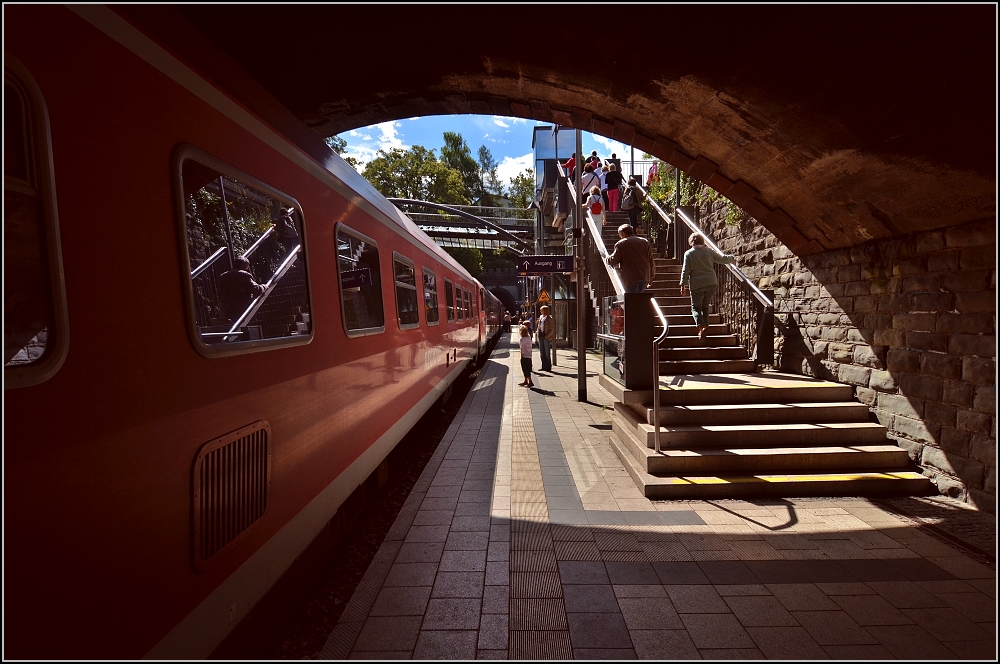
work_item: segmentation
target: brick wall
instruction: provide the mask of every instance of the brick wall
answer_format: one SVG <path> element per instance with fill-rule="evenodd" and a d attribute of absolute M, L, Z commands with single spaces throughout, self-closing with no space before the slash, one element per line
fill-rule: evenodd
<path fill-rule="evenodd" d="M 798 258 L 756 221 L 744 216 L 739 226 L 724 224 L 728 203 L 721 199 L 700 206 L 700 224 L 724 252 L 737 255 L 737 265 L 762 288 L 774 288 L 776 317 L 775 350 L 779 370 L 819 377 L 855 386 L 855 393 L 896 441 L 937 485 L 941 493 L 956 497 L 994 513 L 996 498 L 996 256 L 995 219 L 940 230 L 924 232 Z"/>

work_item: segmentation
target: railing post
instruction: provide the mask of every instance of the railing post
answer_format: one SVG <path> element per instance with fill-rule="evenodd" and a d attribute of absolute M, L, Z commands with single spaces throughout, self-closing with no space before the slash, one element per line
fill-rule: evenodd
<path fill-rule="evenodd" d="M 653 366 L 650 348 L 654 338 L 653 330 L 654 318 L 651 303 L 653 293 L 626 293 L 624 297 L 625 305 L 625 327 L 624 334 L 626 338 L 625 353 L 625 388 L 633 390 L 653 390 L 657 382 L 658 367 Z"/>
<path fill-rule="evenodd" d="M 680 206 L 675 209 L 674 220 L 675 258 L 680 261 L 689 247 L 687 241 L 688 234 L 682 231 L 687 227 L 679 218 L 678 211 L 682 212 L 687 215 L 690 219 L 694 219 L 695 211 L 695 206 Z"/>
<path fill-rule="evenodd" d="M 758 303 L 761 309 L 758 326 L 757 355 L 755 359 L 755 367 L 768 366 L 773 366 L 774 362 L 774 311 L 772 307 L 763 306 Z M 772 303 L 774 300 L 774 291 L 771 289 L 761 291 Z"/>

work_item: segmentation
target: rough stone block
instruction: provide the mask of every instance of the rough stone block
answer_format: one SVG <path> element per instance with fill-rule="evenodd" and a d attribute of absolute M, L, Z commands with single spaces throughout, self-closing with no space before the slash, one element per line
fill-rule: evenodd
<path fill-rule="evenodd" d="M 916 331 L 916 332 L 906 332 L 906 346 L 913 349 L 926 350 L 940 352 L 946 352 L 949 338 L 947 334 L 937 334 L 933 333 Z"/>
<path fill-rule="evenodd" d="M 962 370 L 962 362 L 961 358 L 957 356 L 929 352 L 922 354 L 921 362 L 921 374 L 926 375 L 935 376 L 948 379 L 960 379 Z"/>
<path fill-rule="evenodd" d="M 898 387 L 897 381 L 891 373 L 887 371 L 873 370 L 871 374 L 869 386 L 874 390 L 882 392 L 894 392 Z"/>
<path fill-rule="evenodd" d="M 892 273 L 895 275 L 904 277 L 911 275 L 919 275 L 927 272 L 927 256 L 918 256 L 898 262 L 894 267 Z"/>
<path fill-rule="evenodd" d="M 820 264 L 827 267 L 837 267 L 851 264 L 850 249 L 839 249 L 837 250 L 827 252 L 820 257 Z"/>
<path fill-rule="evenodd" d="M 982 487 L 984 478 L 985 468 L 983 464 L 957 455 L 950 455 L 938 448 L 926 446 L 922 454 L 922 463 L 958 477 L 965 484 Z"/>
<path fill-rule="evenodd" d="M 935 444 L 940 430 L 940 426 L 929 422 L 913 419 L 901 416 L 894 417 L 892 428 L 895 432 L 908 438 L 926 444 Z"/>
<path fill-rule="evenodd" d="M 964 457 L 970 457 L 970 443 L 972 436 L 968 432 L 956 430 L 953 426 L 942 426 L 939 440 L 940 446 L 944 451 Z"/>
<path fill-rule="evenodd" d="M 805 293 L 806 298 L 814 299 L 819 298 L 823 296 L 823 290 L 821 286 L 817 285 L 806 286 Z"/>
<path fill-rule="evenodd" d="M 948 247 L 965 247 L 987 245 L 995 245 L 996 233 L 994 220 L 989 220 L 970 223 L 950 228 L 945 231 L 945 241 Z"/>
<path fill-rule="evenodd" d="M 818 326 L 814 326 L 810 325 L 805 328 L 805 336 L 812 339 L 819 339 L 823 333 L 826 328 Z"/>
<path fill-rule="evenodd" d="M 887 293 L 895 293 L 899 292 L 901 285 L 901 278 L 897 277 L 892 278 L 887 280 L 883 279 L 874 279 L 870 281 L 870 290 L 872 294 Z"/>
<path fill-rule="evenodd" d="M 910 373 L 915 374 L 919 373 L 920 359 L 921 353 L 911 350 L 903 349 L 897 350 L 893 349 L 888 352 L 887 359 L 888 369 L 895 373 Z"/>
<path fill-rule="evenodd" d="M 859 367 L 848 364 L 841 364 L 838 370 L 838 382 L 851 384 L 857 386 L 867 387 L 869 383 L 871 370 L 869 368 Z"/>
<path fill-rule="evenodd" d="M 996 514 L 996 505 L 997 501 L 995 480 L 993 486 L 987 486 L 983 491 L 975 488 L 969 488 L 968 493 L 968 502 L 980 510 L 990 514 Z"/>
<path fill-rule="evenodd" d="M 953 294 L 949 292 L 923 292 L 913 294 L 911 298 L 911 311 L 916 312 L 948 312 L 953 310 Z M 958 311 L 964 311 L 960 307 Z"/>
<path fill-rule="evenodd" d="M 856 328 L 848 328 L 847 341 L 855 343 L 868 343 L 868 340 L 872 338 L 872 332 L 869 330 L 863 330 Z M 842 316 L 840 323 L 850 325 L 850 320 L 848 316 L 846 322 Z"/>
<path fill-rule="evenodd" d="M 909 398 L 899 395 L 882 393 L 877 395 L 877 407 L 887 412 L 918 420 L 923 417 L 924 402 L 918 399 Z"/>
<path fill-rule="evenodd" d="M 996 308 L 996 291 L 968 291 L 955 294 L 956 302 L 955 309 L 963 314 L 968 313 L 995 312 Z"/>
<path fill-rule="evenodd" d="M 928 401 L 924 407 L 924 418 L 927 422 L 937 424 L 954 427 L 956 422 L 956 414 L 958 409 L 938 402 Z"/>
<path fill-rule="evenodd" d="M 966 493 L 966 489 L 962 481 L 953 478 L 947 475 L 939 474 L 932 478 L 933 483 L 937 486 L 938 492 L 942 495 L 960 500 L 964 500 Z"/>
<path fill-rule="evenodd" d="M 842 341 L 846 339 L 847 335 L 847 329 L 841 328 L 821 327 L 819 338 L 829 341 Z"/>
<path fill-rule="evenodd" d="M 986 436 L 972 435 L 969 445 L 969 457 L 981 462 L 995 470 L 996 462 L 996 440 Z"/>
<path fill-rule="evenodd" d="M 853 311 L 861 313 L 876 311 L 877 300 L 874 296 L 862 296 L 854 298 Z"/>
<path fill-rule="evenodd" d="M 981 435 L 987 435 L 990 433 L 991 421 L 991 416 L 987 414 L 966 410 L 961 410 L 957 412 L 956 421 L 956 426 L 959 430 Z"/>
<path fill-rule="evenodd" d="M 917 292 L 934 292 L 940 289 L 942 280 L 940 275 L 932 274 L 921 274 L 904 277 L 902 281 L 901 288 L 902 292 L 912 293 Z"/>
<path fill-rule="evenodd" d="M 915 463 L 919 463 L 924 445 L 920 443 L 896 436 L 890 433 L 886 436 L 901 448 L 907 451 L 909 458 Z"/>
<path fill-rule="evenodd" d="M 837 272 L 837 281 L 844 282 L 852 282 L 861 279 L 861 265 L 853 264 L 840 267 Z"/>
<path fill-rule="evenodd" d="M 870 294 L 870 286 L 869 282 L 861 281 L 856 281 L 852 282 L 849 282 L 844 285 L 844 295 L 848 297 L 866 295 Z"/>
<path fill-rule="evenodd" d="M 844 343 L 830 343 L 827 348 L 829 359 L 842 363 L 850 363 L 853 358 L 853 345 Z"/>
<path fill-rule="evenodd" d="M 965 270 L 952 272 L 944 275 L 943 280 L 943 287 L 954 292 L 987 290 L 990 286 L 991 270 L 987 269 L 980 270 Z"/>
<path fill-rule="evenodd" d="M 963 359 L 962 380 L 980 385 L 993 385 L 995 381 L 995 362 L 991 359 L 975 357 L 966 357 Z"/>
<path fill-rule="evenodd" d="M 927 400 L 940 401 L 942 396 L 942 381 L 938 378 L 930 376 L 919 376 L 911 374 L 901 374 L 899 377 L 900 389 L 902 394 L 910 398 L 918 398 Z"/>
<path fill-rule="evenodd" d="M 996 357 L 997 353 L 996 335 L 953 334 L 950 338 L 947 352 L 958 355 L 971 355 L 983 357 Z"/>
<path fill-rule="evenodd" d="M 888 430 L 891 430 L 895 414 L 888 411 L 877 408 L 871 411 L 878 423 Z"/>
<path fill-rule="evenodd" d="M 935 332 L 946 334 L 973 333 L 989 334 L 994 333 L 993 315 L 989 314 L 977 313 L 960 313 L 958 314 L 940 314 L 936 322 Z"/>
<path fill-rule="evenodd" d="M 878 345 L 887 346 L 894 349 L 902 347 L 905 342 L 906 332 L 901 330 L 881 329 L 877 329 L 874 333 L 873 342 Z"/>
<path fill-rule="evenodd" d="M 960 268 L 972 270 L 990 268 L 996 264 L 996 245 L 985 246 L 962 249 L 960 257 Z"/>
<path fill-rule="evenodd" d="M 922 331 L 931 332 L 935 330 L 935 326 L 937 322 L 937 314 L 921 313 L 919 314 L 897 314 L 893 316 L 892 327 L 894 329 L 910 331 Z"/>
<path fill-rule="evenodd" d="M 874 390 L 860 387 L 856 387 L 856 396 L 860 402 L 870 407 L 874 406 L 877 402 L 878 393 Z"/>
<path fill-rule="evenodd" d="M 935 273 L 953 271 L 959 269 L 960 252 L 956 250 L 930 254 L 928 260 L 928 272 Z"/>
<path fill-rule="evenodd" d="M 841 283 L 828 283 L 822 286 L 822 290 L 825 291 L 824 295 L 827 296 L 839 298 L 844 297 L 845 286 Z"/>
<path fill-rule="evenodd" d="M 974 398 L 975 385 L 966 382 L 954 381 L 945 381 L 943 385 L 943 402 L 969 407 L 973 406 Z"/>
<path fill-rule="evenodd" d="M 981 385 L 976 387 L 973 408 L 978 412 L 995 415 L 996 411 L 996 394 L 995 387 L 990 387 Z"/>
<path fill-rule="evenodd" d="M 853 354 L 853 363 L 860 366 L 864 366 L 879 369 L 884 369 L 885 365 L 883 360 L 885 349 L 882 349 L 884 354 L 880 356 L 876 349 L 867 345 L 860 344 L 854 347 Z"/>
<path fill-rule="evenodd" d="M 930 232 L 919 235 L 916 239 L 915 251 L 919 254 L 934 252 L 939 251 L 945 247 L 944 233 L 938 232 Z"/>

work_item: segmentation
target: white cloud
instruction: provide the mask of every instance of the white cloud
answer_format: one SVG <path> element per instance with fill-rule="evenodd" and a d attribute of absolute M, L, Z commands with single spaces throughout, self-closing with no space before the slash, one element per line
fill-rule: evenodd
<path fill-rule="evenodd" d="M 605 154 L 601 154 L 600 156 L 605 159 L 609 157 L 611 153 L 615 153 L 620 157 L 626 153 L 627 147 L 625 144 L 595 134 L 592 135 L 594 140 L 605 147 Z"/>
<path fill-rule="evenodd" d="M 514 177 L 526 169 L 534 167 L 534 153 L 530 152 L 519 157 L 506 157 L 499 163 L 497 171 L 500 179 L 504 182 L 508 182 Z"/>
<path fill-rule="evenodd" d="M 361 135 L 358 131 L 354 130 L 350 130 L 348 133 L 349 136 L 356 137 L 361 136 Z"/>
<path fill-rule="evenodd" d="M 506 123 L 498 116 L 493 116 L 493 122 L 498 126 L 504 128 L 509 128 L 510 125 Z"/>
<path fill-rule="evenodd" d="M 399 123 L 395 121 L 390 121 L 377 124 L 374 127 L 382 133 L 379 139 L 379 149 L 388 150 L 393 148 L 408 149 L 409 146 L 404 145 L 402 137 L 398 135 L 398 127 Z"/>
<path fill-rule="evenodd" d="M 525 124 L 529 121 L 528 120 L 524 118 L 510 117 L 511 118 L 506 118 L 515 124 Z"/>

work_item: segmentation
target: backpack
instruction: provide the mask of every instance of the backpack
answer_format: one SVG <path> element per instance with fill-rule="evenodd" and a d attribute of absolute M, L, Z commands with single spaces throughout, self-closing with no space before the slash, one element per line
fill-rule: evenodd
<path fill-rule="evenodd" d="M 602 213 L 603 209 L 603 202 L 599 198 L 595 202 L 590 205 L 590 210 L 593 215 L 598 215 Z"/>
<path fill-rule="evenodd" d="M 621 207 L 622 211 L 627 211 L 631 210 L 636 207 L 635 192 L 633 188 L 629 188 L 624 197 Z"/>

